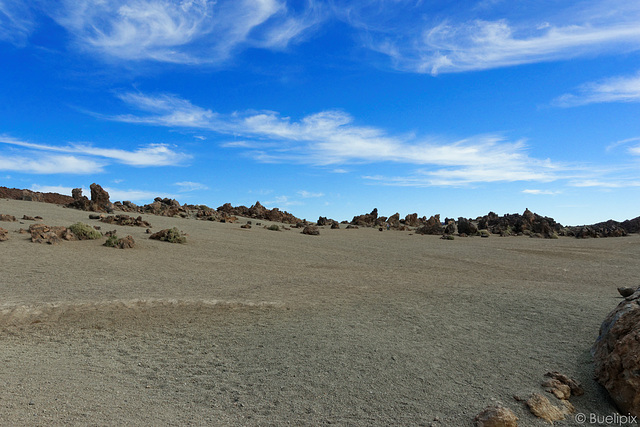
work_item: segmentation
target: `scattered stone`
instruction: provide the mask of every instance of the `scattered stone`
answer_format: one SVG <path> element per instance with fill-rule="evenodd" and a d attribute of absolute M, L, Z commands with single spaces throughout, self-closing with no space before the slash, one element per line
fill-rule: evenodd
<path fill-rule="evenodd" d="M 622 414 L 630 414 L 634 416 L 640 416 L 640 353 L 640 286 L 634 292 L 628 296 L 606 317 L 601 326 L 599 335 L 591 351 L 594 358 L 596 379 L 608 392 Z"/>
<path fill-rule="evenodd" d="M 318 227 L 313 225 L 309 225 L 305 227 L 301 233 L 303 234 L 310 235 L 319 235 L 320 233 Z"/>
<path fill-rule="evenodd" d="M 4 241 L 8 240 L 8 230 L 5 229 L 0 227 L 0 241 Z"/>
<path fill-rule="evenodd" d="M 570 378 L 567 376 L 556 371 L 551 371 L 553 372 L 548 372 L 544 375 L 552 380 L 558 381 L 561 384 L 568 386 L 572 395 L 576 396 L 580 396 L 584 394 L 584 390 L 579 382 Z"/>
<path fill-rule="evenodd" d="M 6 214 L 0 214 L 0 221 L 11 222 L 13 222 L 17 221 L 15 217 L 15 216 L 10 215 Z"/>
<path fill-rule="evenodd" d="M 340 229 L 340 226 L 338 222 L 333 222 L 331 225 L 331 229 Z"/>
<path fill-rule="evenodd" d="M 111 237 L 116 235 L 117 231 L 118 230 L 111 230 L 113 231 L 108 231 L 103 234 L 107 237 Z"/>
<path fill-rule="evenodd" d="M 356 225 L 348 224 L 350 225 L 347 225 L 346 229 L 356 229 L 360 228 Z"/>
<path fill-rule="evenodd" d="M 250 229 L 251 227 L 251 225 L 247 223 L 248 224 L 244 224 L 239 227 L 245 229 Z"/>
<path fill-rule="evenodd" d="M 118 240 L 118 243 L 116 247 L 120 249 L 127 249 L 134 248 L 135 246 L 135 242 L 132 236 L 131 235 L 127 235 L 127 236 Z"/>
<path fill-rule="evenodd" d="M 99 220 L 105 217 L 103 216 L 105 215 L 95 214 L 90 214 L 89 217 L 89 219 L 95 220 Z"/>
<path fill-rule="evenodd" d="M 22 220 L 34 221 L 37 219 L 35 218 L 30 216 L 24 215 L 23 214 Z"/>
<path fill-rule="evenodd" d="M 517 422 L 518 419 L 513 411 L 501 405 L 494 405 L 486 408 L 474 418 L 475 426 L 480 427 L 517 427 L 518 423 Z"/>
<path fill-rule="evenodd" d="M 538 393 L 533 393 L 531 397 L 526 402 L 532 414 L 543 419 L 551 424 L 555 421 L 563 420 L 565 419 L 565 415 L 562 410 L 554 405 L 545 397 Z"/>
<path fill-rule="evenodd" d="M 571 395 L 571 390 L 569 386 L 563 383 L 556 379 L 552 378 L 545 380 L 542 384 L 546 391 L 555 395 L 559 399 L 564 400 L 568 400 Z"/>

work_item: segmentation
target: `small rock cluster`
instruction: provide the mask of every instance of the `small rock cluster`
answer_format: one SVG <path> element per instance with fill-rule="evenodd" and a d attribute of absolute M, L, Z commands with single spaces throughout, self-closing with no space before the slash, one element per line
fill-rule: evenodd
<path fill-rule="evenodd" d="M 124 214 L 117 215 L 107 216 L 100 218 L 100 221 L 109 224 L 115 224 L 123 226 L 151 227 L 150 223 L 143 220 L 141 216 L 134 218 L 128 215 Z"/>

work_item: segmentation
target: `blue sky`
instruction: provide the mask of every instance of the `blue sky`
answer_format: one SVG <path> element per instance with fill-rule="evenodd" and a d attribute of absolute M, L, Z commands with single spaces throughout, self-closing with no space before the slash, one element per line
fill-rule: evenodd
<path fill-rule="evenodd" d="M 70 194 L 70 189 L 98 182 L 110 192 L 112 199 L 148 203 L 156 196 L 173 197 L 184 203 L 250 205 L 259 200 L 268 207 L 277 207 L 313 221 L 320 215 L 342 220 L 378 208 L 382 215 L 409 214 L 476 217 L 492 210 L 499 214 L 522 212 L 527 208 L 570 225 L 640 216 L 640 2 L 619 0 L 513 2 L 502 0 L 456 1 L 373 0 L 368 2 L 257 0 L 109 0 L 0 0 L 0 185 Z"/>

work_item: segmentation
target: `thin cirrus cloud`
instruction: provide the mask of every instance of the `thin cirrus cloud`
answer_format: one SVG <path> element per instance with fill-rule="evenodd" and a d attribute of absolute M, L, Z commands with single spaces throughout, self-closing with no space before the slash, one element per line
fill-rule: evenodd
<path fill-rule="evenodd" d="M 218 63 L 228 59 L 234 51 L 248 47 L 280 49 L 301 38 L 322 19 L 320 10 L 312 1 L 304 11 L 292 13 L 283 0 L 195 0 L 178 2 L 163 0 L 139 0 L 132 2 L 120 0 L 106 2 L 101 0 L 66 0 L 52 13 L 54 20 L 72 35 L 77 45 L 86 50 L 125 60 L 148 60 L 187 64 Z"/>
<path fill-rule="evenodd" d="M 388 56 L 396 69 L 410 72 L 438 74 L 482 70 L 526 64 L 570 59 L 578 57 L 634 51 L 640 49 L 640 9 L 635 1 L 619 0 L 613 2 L 597 0 L 595 1 L 533 9 L 531 15 L 516 15 L 508 2 L 503 5 L 498 2 L 478 9 L 492 9 L 484 14 L 480 13 L 470 16 L 454 11 L 445 12 L 444 16 L 425 13 L 413 13 L 407 15 L 419 17 L 421 21 L 416 20 L 391 22 L 381 17 L 389 10 L 382 6 L 378 7 L 375 14 L 351 7 L 344 15 L 352 25 L 364 30 L 363 44 L 368 48 Z"/>
<path fill-rule="evenodd" d="M 10 170 L 33 173 L 46 174 L 62 173 L 83 174 L 102 172 L 109 161 L 113 161 L 130 166 L 141 167 L 178 165 L 191 157 L 186 154 L 173 151 L 167 144 L 151 144 L 132 151 L 100 148 L 81 144 L 58 146 L 26 142 L 6 135 L 0 135 L 0 143 L 12 147 L 13 151 L 8 152 L 0 158 L 0 170 Z M 63 153 L 65 155 L 49 154 L 53 153 Z"/>
<path fill-rule="evenodd" d="M 626 102 L 640 102 L 640 71 L 634 75 L 630 76 L 618 76 L 610 78 L 597 82 L 593 82 L 585 84 L 579 87 L 576 93 L 565 94 L 555 99 L 553 104 L 562 107 L 572 107 L 597 103 Z"/>
<path fill-rule="evenodd" d="M 511 142 L 499 135 L 481 135 L 454 141 L 435 138 L 417 138 L 412 135 L 390 135 L 383 129 L 355 124 L 352 116 L 342 111 L 328 110 L 306 116 L 297 121 L 271 111 L 219 114 L 172 95 L 149 96 L 138 93 L 133 96 L 125 94 L 120 98 L 141 113 L 106 117 L 111 120 L 170 127 L 185 127 L 241 136 L 242 144 L 231 142 L 222 146 L 241 149 L 258 161 L 264 162 L 308 164 L 322 166 L 384 162 L 432 167 L 436 169 L 417 171 L 415 177 L 395 181 L 396 185 L 462 185 L 475 182 L 551 181 L 559 178 L 566 167 L 547 160 L 533 158 L 528 155 L 526 144 L 522 141 Z M 393 178 L 385 182 L 394 182 Z"/>
<path fill-rule="evenodd" d="M 36 26 L 31 12 L 22 0 L 0 0 L 0 40 L 7 41 L 17 45 L 21 45 L 25 44 L 28 37 Z"/>

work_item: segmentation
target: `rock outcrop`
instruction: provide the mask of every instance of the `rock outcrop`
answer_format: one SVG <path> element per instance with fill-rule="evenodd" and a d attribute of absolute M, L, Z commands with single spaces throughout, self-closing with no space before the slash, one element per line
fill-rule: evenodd
<path fill-rule="evenodd" d="M 438 213 L 437 215 L 432 216 L 428 219 L 424 225 L 420 227 L 416 230 L 416 234 L 421 234 L 438 235 L 443 234 L 444 228 L 440 221 L 440 217 Z"/>
<path fill-rule="evenodd" d="M 634 293 L 626 297 L 605 319 L 600 328 L 600 334 L 591 350 L 594 358 L 596 379 L 607 391 L 622 413 L 640 417 L 640 356 L 640 304 L 640 286 Z"/>
<path fill-rule="evenodd" d="M 68 207 L 86 211 L 103 212 L 111 213 L 114 209 L 114 205 L 110 201 L 108 192 L 103 189 L 100 185 L 94 183 L 90 185 L 91 193 L 91 200 L 82 195 L 82 189 L 78 188 L 72 190 L 73 200 L 71 203 L 67 204 Z"/>
<path fill-rule="evenodd" d="M 360 227 L 372 227 L 376 226 L 376 222 L 378 218 L 378 212 L 377 208 L 374 208 L 371 213 L 362 215 L 354 216 L 350 224 L 352 225 L 356 225 Z"/>

